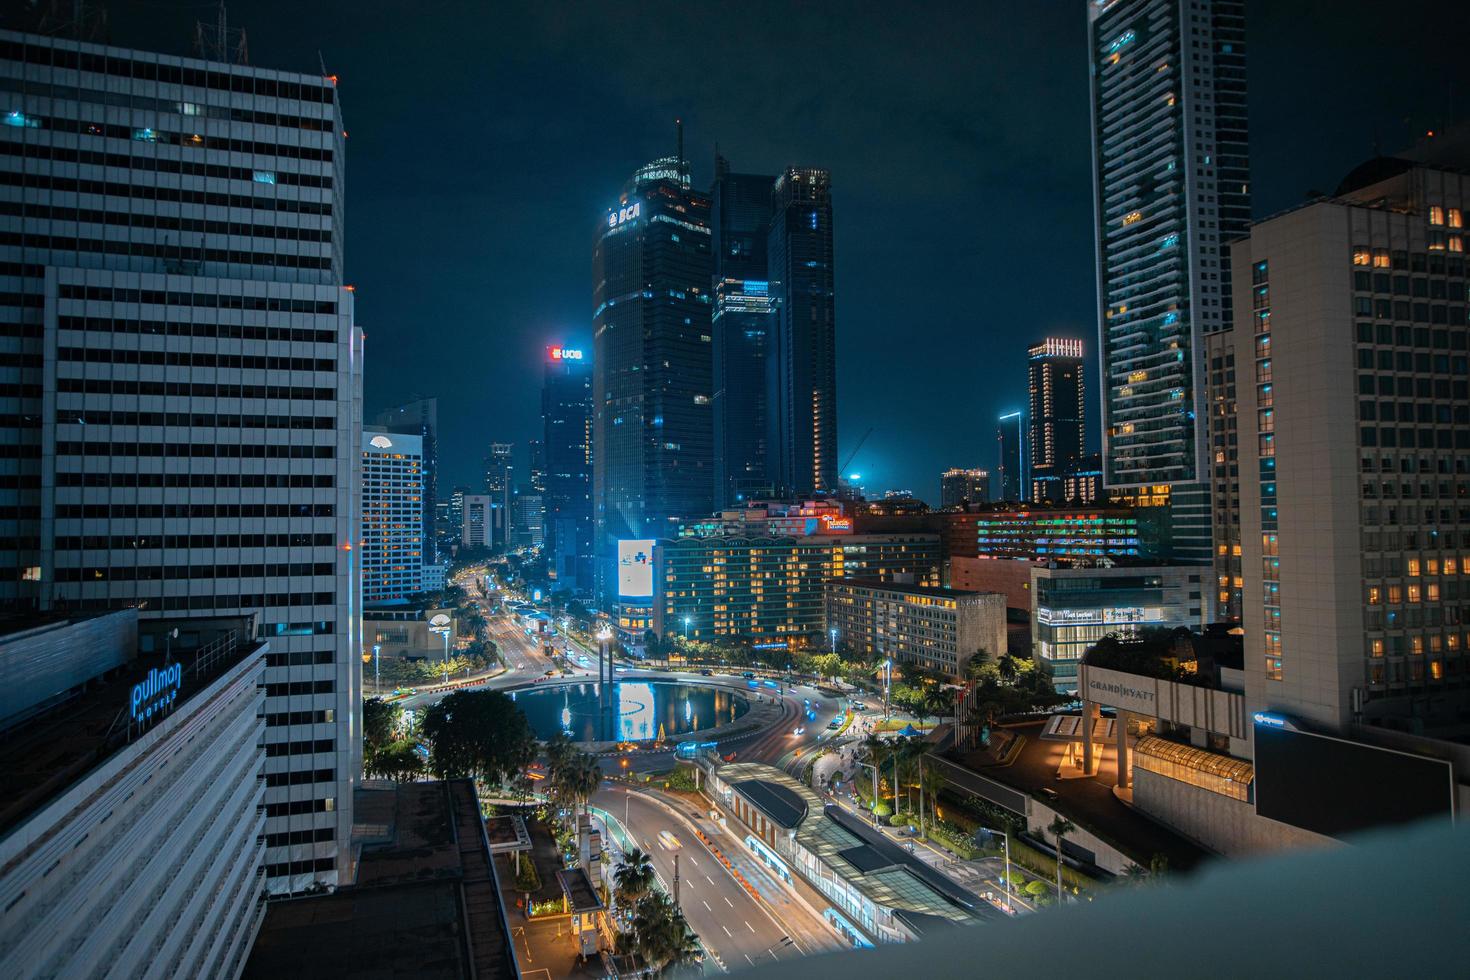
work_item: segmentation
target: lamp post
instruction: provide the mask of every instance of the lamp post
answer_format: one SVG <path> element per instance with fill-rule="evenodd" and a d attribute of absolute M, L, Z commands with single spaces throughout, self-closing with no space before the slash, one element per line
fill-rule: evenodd
<path fill-rule="evenodd" d="M 444 663 L 443 661 L 445 683 L 449 683 L 449 647 L 450 629 L 446 628 L 443 632 L 444 646 Z"/>
<path fill-rule="evenodd" d="M 835 648 L 838 630 L 835 628 L 830 628 L 829 632 L 831 643 L 830 650 L 835 656 Z"/>
<path fill-rule="evenodd" d="M 1010 914 L 1014 914 L 1014 908 L 1011 891 L 1011 870 L 1009 854 L 1009 835 L 988 827 L 981 827 L 990 834 L 998 834 L 1002 837 L 1005 860 L 1005 871 L 1006 911 Z"/>
<path fill-rule="evenodd" d="M 374 654 L 374 669 L 375 693 L 380 693 L 380 656 L 381 644 L 374 644 L 373 648 Z"/>
<path fill-rule="evenodd" d="M 885 721 L 889 720 L 891 711 L 890 704 L 890 690 L 892 666 L 892 660 L 888 658 L 885 662 L 884 691 L 884 717 Z"/>
<path fill-rule="evenodd" d="M 604 663 L 608 656 L 608 644 L 612 637 L 611 631 L 604 626 L 595 635 L 599 643 L 598 654 L 599 658 L 598 665 L 598 681 L 600 685 L 604 682 Z M 612 672 L 610 663 L 606 671 L 607 677 L 610 682 Z"/>
<path fill-rule="evenodd" d="M 873 805 L 870 811 L 872 815 L 875 828 L 879 825 L 879 821 L 876 811 L 876 807 L 879 801 L 878 790 L 878 774 L 876 765 L 857 761 L 856 764 L 860 767 L 872 770 L 873 776 Z"/>
<path fill-rule="evenodd" d="M 686 614 L 683 618 L 684 633 L 684 637 L 686 641 L 688 640 L 690 620 L 692 618 Z"/>

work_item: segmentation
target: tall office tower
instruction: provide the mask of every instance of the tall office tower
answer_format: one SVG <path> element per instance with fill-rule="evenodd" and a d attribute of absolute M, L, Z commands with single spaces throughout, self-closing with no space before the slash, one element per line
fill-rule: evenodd
<path fill-rule="evenodd" d="M 776 306 L 768 339 L 766 412 L 767 420 L 767 468 L 780 496 L 804 499 L 837 491 L 836 345 L 831 188 L 830 175 L 826 170 L 789 168 L 775 181 L 773 211 L 767 247 L 770 288 Z"/>
<path fill-rule="evenodd" d="M 546 485 L 546 469 L 545 442 L 539 438 L 527 441 L 528 470 L 529 486 L 537 492 L 544 492 Z"/>
<path fill-rule="evenodd" d="M 373 421 L 373 425 L 389 433 L 416 435 L 421 438 L 423 450 L 422 466 L 423 476 L 423 548 L 425 564 L 435 564 L 439 562 L 438 543 L 442 531 L 438 526 L 440 508 L 437 481 L 437 398 L 425 398 L 380 412 Z"/>
<path fill-rule="evenodd" d="M 1246 231 L 1250 216 L 1247 155 L 1244 0 L 1088 0 L 1094 181 L 1105 485 L 1112 494 L 1134 503 L 1166 502 L 1170 509 L 1176 559 L 1208 562 L 1212 553 L 1206 393 L 1203 336 L 1231 326 L 1230 270 L 1223 245 Z"/>
<path fill-rule="evenodd" d="M 716 155 L 711 214 L 714 270 L 712 327 L 715 500 L 716 507 L 736 506 L 743 500 L 769 498 L 776 493 L 767 463 L 767 353 L 773 309 L 767 262 L 767 241 L 771 222 L 774 176 L 730 173 L 727 159 Z"/>
<path fill-rule="evenodd" d="M 1026 470 L 1027 456 L 1025 449 L 1025 438 L 1026 426 L 1024 413 L 1014 412 L 1000 416 L 997 427 L 998 468 L 1000 480 L 1000 500 L 1011 502 L 1025 501 L 1029 482 Z"/>
<path fill-rule="evenodd" d="M 1470 154 L 1442 160 L 1424 146 L 1409 157 L 1374 159 L 1349 175 L 1333 195 L 1258 223 L 1232 247 L 1237 324 L 1234 331 L 1242 470 L 1241 499 L 1244 593 L 1246 717 L 1259 710 L 1278 711 L 1323 730 L 1345 734 L 1356 724 L 1386 714 L 1413 714 L 1422 731 L 1466 711 L 1470 625 L 1461 584 L 1470 568 L 1470 392 L 1467 382 L 1467 215 L 1470 209 Z"/>
<path fill-rule="evenodd" d="M 0 498 L 0 601 L 13 605 L 76 609 L 139 605 L 143 618 L 259 613 L 261 634 L 270 642 L 265 678 L 265 887 L 279 893 L 348 882 L 354 790 L 361 768 L 358 556 L 362 346 L 343 279 L 343 129 L 335 83 L 332 79 L 0 31 L 0 72 L 6 100 L 0 135 L 0 197 L 5 201 L 0 240 L 0 372 L 6 391 Z"/>
<path fill-rule="evenodd" d="M 460 542 L 464 525 L 464 497 L 470 493 L 470 488 L 460 485 L 453 488 L 448 501 L 449 525 L 445 540 L 452 542 Z"/>
<path fill-rule="evenodd" d="M 1208 422 L 1210 449 L 1213 558 L 1215 580 L 1212 619 L 1216 622 L 1236 622 L 1240 620 L 1243 587 L 1238 434 L 1234 327 L 1206 335 L 1207 390 L 1210 412 Z"/>
<path fill-rule="evenodd" d="M 423 590 L 424 539 L 423 503 L 424 470 L 422 437 L 389 432 L 375 427 L 365 427 L 362 436 L 362 527 L 360 563 L 363 605 L 400 602 Z"/>
<path fill-rule="evenodd" d="M 484 458 L 485 478 L 485 495 L 491 499 L 491 506 L 500 513 L 492 516 L 490 525 L 493 530 L 491 547 L 509 544 L 513 526 L 510 515 L 514 505 L 515 485 L 513 443 L 491 443 L 489 455 Z"/>
<path fill-rule="evenodd" d="M 945 509 L 960 507 L 970 504 L 979 504 L 988 503 L 990 498 L 990 473 L 984 469 L 952 468 L 941 473 L 941 507 Z"/>
<path fill-rule="evenodd" d="M 543 443 L 546 466 L 544 502 L 543 541 L 548 573 L 556 588 L 589 593 L 594 587 L 592 572 L 592 365 L 580 350 L 554 346 L 547 351 L 542 392 Z"/>
<path fill-rule="evenodd" d="M 497 536 L 496 526 L 498 517 L 502 513 L 489 496 L 482 494 L 464 494 L 460 496 L 462 508 L 461 537 L 460 541 L 463 546 L 473 548 L 491 548 L 496 544 Z"/>
<path fill-rule="evenodd" d="M 618 540 L 658 538 L 672 533 L 675 519 L 708 515 L 713 502 L 713 469 L 710 198 L 690 188 L 690 165 L 682 156 L 682 128 L 678 154 L 651 162 L 634 173 L 601 223 L 594 249 L 594 542 L 599 595 L 610 598 Z"/>
<path fill-rule="evenodd" d="M 1082 340 L 1048 338 L 1043 342 L 1030 348 L 1028 354 L 1030 501 L 1059 503 L 1064 500 L 1064 477 L 1075 468 L 1085 451 L 1085 391 Z"/>

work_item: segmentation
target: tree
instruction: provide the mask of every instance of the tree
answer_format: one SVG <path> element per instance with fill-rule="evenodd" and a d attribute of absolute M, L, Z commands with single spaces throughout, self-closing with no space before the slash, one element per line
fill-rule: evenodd
<path fill-rule="evenodd" d="M 952 713 L 954 707 L 954 692 L 941 686 L 935 686 L 927 689 L 924 693 L 923 704 L 925 717 L 932 715 L 938 720 Z"/>
<path fill-rule="evenodd" d="M 965 664 L 965 677 L 969 681 L 978 683 L 994 672 L 993 657 L 985 648 L 979 648 Z"/>
<path fill-rule="evenodd" d="M 430 770 L 441 779 L 474 777 L 489 783 L 500 783 L 526 767 L 534 757 L 534 736 L 523 714 L 510 697 L 499 691 L 454 691 L 424 713 L 421 730 L 430 747 Z"/>
<path fill-rule="evenodd" d="M 697 939 L 690 930 L 684 917 L 668 895 L 661 892 L 650 892 L 638 902 L 629 930 L 632 936 L 631 947 L 642 956 L 647 967 L 656 973 L 686 965 L 694 960 L 699 954 Z"/>
<path fill-rule="evenodd" d="M 1062 851 L 1064 838 L 1076 830 L 1076 825 L 1065 817 L 1057 815 L 1046 829 L 1054 839 L 1056 847 L 1056 885 L 1059 905 L 1062 901 Z"/>
<path fill-rule="evenodd" d="M 394 733 L 399 726 L 402 714 L 401 709 L 395 705 L 375 697 L 365 701 L 363 705 L 363 733 L 364 755 L 369 758 L 388 746 L 394 739 Z"/>
<path fill-rule="evenodd" d="M 614 870 L 613 879 L 616 900 L 626 909 L 632 909 L 652 890 L 656 877 L 650 856 L 637 847 L 633 847 L 625 853 L 623 859 Z"/>
<path fill-rule="evenodd" d="M 399 782 L 412 781 L 424 772 L 424 762 L 416 743 L 410 740 L 402 740 L 384 747 L 372 755 L 366 766 L 368 773 Z"/>

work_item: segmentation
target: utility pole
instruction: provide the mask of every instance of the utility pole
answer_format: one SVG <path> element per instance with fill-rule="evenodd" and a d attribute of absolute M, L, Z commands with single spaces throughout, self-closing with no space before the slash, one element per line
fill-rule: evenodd
<path fill-rule="evenodd" d="M 673 893 L 673 898 L 676 908 L 679 906 L 679 893 L 680 885 L 679 862 L 679 855 L 676 851 L 674 855 L 674 871 L 672 887 Z"/>

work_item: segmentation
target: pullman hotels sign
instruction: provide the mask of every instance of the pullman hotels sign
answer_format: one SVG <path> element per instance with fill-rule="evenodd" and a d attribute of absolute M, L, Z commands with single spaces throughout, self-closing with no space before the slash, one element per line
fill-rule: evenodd
<path fill-rule="evenodd" d="M 160 668 L 151 668 L 146 678 L 133 686 L 129 703 L 131 720 L 134 724 L 145 725 L 168 711 L 176 701 L 182 685 L 182 665 L 176 662 Z"/>

